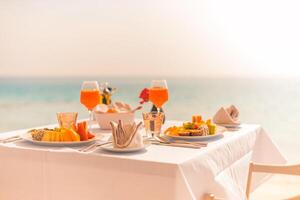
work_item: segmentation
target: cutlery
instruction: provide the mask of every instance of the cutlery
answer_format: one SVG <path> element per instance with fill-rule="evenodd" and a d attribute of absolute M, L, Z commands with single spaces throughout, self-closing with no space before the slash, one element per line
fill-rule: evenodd
<path fill-rule="evenodd" d="M 233 132 L 239 131 L 241 129 L 239 128 L 226 128 L 226 131 Z"/>
<path fill-rule="evenodd" d="M 199 145 L 205 147 L 207 146 L 207 143 L 205 142 L 190 142 L 182 140 L 171 141 L 163 137 L 159 136 L 154 136 L 155 139 L 159 142 L 165 143 L 169 143 L 184 144 Z"/>
<path fill-rule="evenodd" d="M 87 147 L 84 147 L 78 150 L 78 151 L 83 152 L 91 151 L 92 150 L 103 145 L 109 144 L 112 143 L 111 140 L 110 142 L 100 143 L 102 144 L 96 143 L 95 143 Z"/>
<path fill-rule="evenodd" d="M 206 147 L 208 144 L 208 142 L 190 142 L 182 140 L 176 140 L 175 143 L 179 143 L 190 144 L 198 144 L 204 146 L 202 147 Z"/>
<path fill-rule="evenodd" d="M 7 138 L 1 139 L 0 138 L 0 142 L 3 142 L 8 140 L 15 139 L 21 137 L 18 135 L 14 136 L 12 136 Z"/>
<path fill-rule="evenodd" d="M 151 144 L 158 145 L 166 146 L 177 147 L 192 148 L 199 149 L 203 147 L 204 146 L 198 145 L 187 144 L 175 143 L 167 143 L 157 142 L 153 141 L 152 143 L 151 141 Z"/>
<path fill-rule="evenodd" d="M 22 140 L 22 138 L 13 138 L 15 139 L 7 140 L 6 140 L 2 142 L 3 144 L 10 143 Z"/>
<path fill-rule="evenodd" d="M 1 141 L 0 142 L 1 143 L 5 144 L 6 143 L 16 142 L 17 141 L 22 140 L 22 139 L 19 135 L 18 137 L 14 136 L 16 137 L 11 137 Z"/>

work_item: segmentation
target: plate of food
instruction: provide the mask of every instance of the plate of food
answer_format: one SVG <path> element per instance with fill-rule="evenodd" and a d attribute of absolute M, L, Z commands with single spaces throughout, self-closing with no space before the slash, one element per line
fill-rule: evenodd
<path fill-rule="evenodd" d="M 22 139 L 29 142 L 40 145 L 49 146 L 74 146 L 85 145 L 90 144 L 96 141 L 96 139 L 95 135 L 87 131 L 87 122 L 79 122 L 75 128 L 69 128 L 71 129 L 63 128 L 55 128 L 51 129 L 47 128 L 39 129 L 33 129 L 22 135 L 21 136 Z M 96 138 L 99 139 L 99 137 Z"/>
<path fill-rule="evenodd" d="M 193 116 L 192 121 L 193 122 L 185 122 L 180 126 L 174 126 L 167 128 L 164 132 L 165 136 L 166 136 L 173 139 L 196 140 L 208 140 L 215 139 L 223 136 L 222 135 L 222 134 L 226 129 L 222 127 L 216 125 L 212 123 L 212 119 L 211 121 L 210 119 L 206 121 L 202 120 L 202 117 L 198 115 L 199 116 Z"/>

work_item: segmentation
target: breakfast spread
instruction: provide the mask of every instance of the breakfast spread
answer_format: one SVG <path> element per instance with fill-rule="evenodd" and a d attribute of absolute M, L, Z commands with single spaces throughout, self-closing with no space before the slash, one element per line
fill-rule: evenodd
<path fill-rule="evenodd" d="M 49 128 L 41 129 L 34 129 L 27 132 L 31 134 L 33 140 L 37 141 L 56 142 L 76 142 L 88 140 L 94 138 L 95 136 L 89 132 L 88 133 L 87 126 L 87 122 L 84 121 L 77 124 L 76 129 L 75 131 L 73 128 L 68 129 L 66 128 L 61 128 L 47 129 Z"/>
<path fill-rule="evenodd" d="M 196 115 L 192 117 L 192 122 L 184 122 L 182 126 L 174 126 L 170 127 L 164 132 L 166 135 L 173 136 L 203 136 L 212 135 L 216 134 L 216 125 L 212 123 L 213 122 L 209 119 L 206 121 L 204 121 L 200 115 Z"/>
<path fill-rule="evenodd" d="M 94 120 L 98 123 L 101 130 L 112 130 L 112 141 L 111 146 L 116 149 L 121 150 L 140 148 L 144 147 L 143 137 L 140 131 L 141 123 L 135 123 L 135 111 L 142 109 L 141 105 L 134 109 L 127 103 L 120 101 L 111 101 L 111 96 L 115 90 L 106 83 L 100 87 L 96 81 L 85 81 L 82 85 L 80 99 L 81 103 L 86 106 L 89 111 L 90 115 L 89 121 L 92 121 L 94 115 Z M 76 123 L 78 112 L 59 112 L 57 116 L 59 128 L 53 128 L 35 129 L 28 131 L 28 136 L 32 141 L 51 142 L 71 142 L 90 141 L 96 136 L 90 133 L 87 121 Z M 157 109 L 148 113 L 143 113 L 143 121 L 145 126 L 146 134 L 150 133 L 153 137 L 160 134 L 163 121 L 159 116 L 164 116 L 162 109 L 162 105 L 168 101 L 168 88 L 165 80 L 153 80 L 151 84 L 151 88 L 144 89 L 140 95 L 143 100 L 140 104 L 150 101 L 155 105 Z M 171 126 L 163 133 L 168 136 L 180 136 L 189 138 L 194 138 L 201 137 L 217 135 L 217 126 L 213 123 L 211 119 L 205 120 L 199 115 L 193 115 L 191 121 L 185 122 L 180 126 Z M 233 119 L 238 119 L 238 110 L 233 106 L 232 106 L 225 111 Z M 149 115 L 153 118 L 144 117 Z"/>

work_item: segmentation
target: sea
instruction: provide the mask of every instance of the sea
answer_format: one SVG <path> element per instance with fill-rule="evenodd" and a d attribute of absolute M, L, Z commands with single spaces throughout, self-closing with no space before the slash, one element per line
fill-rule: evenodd
<path fill-rule="evenodd" d="M 283 79 L 261 78 L 254 79 L 246 78 L 199 78 L 167 78 L 169 93 L 169 101 L 162 107 L 166 114 L 167 119 L 189 121 L 192 115 L 201 115 L 206 119 L 211 118 L 220 107 L 225 106 L 234 105 L 239 108 L 241 122 L 251 124 L 260 124 L 271 137 L 290 162 L 300 162 L 300 80 L 295 78 L 290 79 L 288 78 Z M 113 87 L 118 88 L 112 98 L 113 101 L 124 101 L 134 107 L 138 106 L 140 101 L 139 94 L 142 89 L 149 86 L 152 78 L 121 77 L 84 77 L 82 78 L 0 78 L 0 134 L 9 131 L 56 123 L 56 112 L 62 112 L 73 111 L 79 113 L 79 118 L 88 118 L 88 113 L 84 106 L 80 104 L 79 97 L 81 85 L 83 80 L 96 80 L 100 83 L 108 82 Z M 143 109 L 135 114 L 137 118 L 141 118 L 141 112 L 150 110 L 151 104 L 149 103 L 144 105 Z"/>

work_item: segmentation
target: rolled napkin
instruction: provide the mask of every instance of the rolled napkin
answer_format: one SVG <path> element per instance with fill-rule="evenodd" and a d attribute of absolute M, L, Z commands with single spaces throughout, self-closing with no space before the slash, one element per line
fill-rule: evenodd
<path fill-rule="evenodd" d="M 130 124 L 124 124 L 120 119 L 118 123 L 111 121 L 110 124 L 112 128 L 112 139 L 114 148 L 136 148 L 143 147 L 144 145 L 142 135 L 139 130 L 142 124 L 142 121 L 138 124 L 134 123 Z"/>
<path fill-rule="evenodd" d="M 239 117 L 239 112 L 237 108 L 233 105 L 232 105 L 227 108 L 221 107 L 214 116 L 213 118 L 213 122 L 217 124 L 240 124 Z"/>

